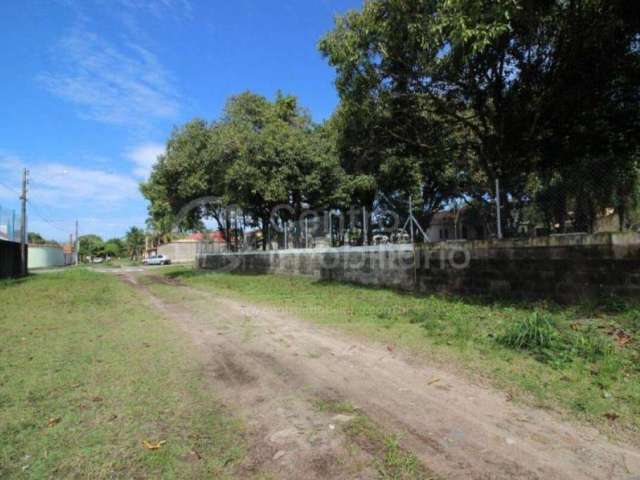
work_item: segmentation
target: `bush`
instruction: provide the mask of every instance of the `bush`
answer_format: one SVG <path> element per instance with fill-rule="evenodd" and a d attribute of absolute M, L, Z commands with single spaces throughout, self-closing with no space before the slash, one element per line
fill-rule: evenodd
<path fill-rule="evenodd" d="M 534 352 L 544 353 L 558 346 L 558 333 L 551 317 L 534 311 L 530 316 L 519 319 L 510 325 L 505 333 L 498 337 L 498 342 L 508 347 L 521 350 L 526 350 Z"/>

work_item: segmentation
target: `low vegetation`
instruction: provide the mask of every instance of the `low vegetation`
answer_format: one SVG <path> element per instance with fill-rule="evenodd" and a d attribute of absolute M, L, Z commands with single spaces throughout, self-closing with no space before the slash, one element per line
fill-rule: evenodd
<path fill-rule="evenodd" d="M 197 365 L 170 323 L 155 313 L 135 291 L 112 276 L 75 269 L 63 273 L 45 274 L 0 284 L 0 461 L 0 478 L 226 478 L 245 452 L 241 426 L 216 404 Z"/>
<path fill-rule="evenodd" d="M 609 431 L 623 432 L 636 439 L 640 428 L 640 348 L 637 340 L 640 336 L 640 307 L 609 299 L 596 305 L 565 307 L 548 304 L 488 303 L 471 299 L 457 299 L 434 295 L 421 297 L 380 289 L 332 283 L 317 282 L 310 279 L 292 277 L 210 273 L 174 269 L 170 275 L 198 288 L 208 289 L 274 306 L 302 317 L 386 343 L 390 349 L 401 346 L 448 364 L 452 361 L 470 374 L 479 375 L 505 391 L 514 400 L 567 412 Z"/>
<path fill-rule="evenodd" d="M 397 436 L 385 432 L 363 413 L 347 402 L 321 399 L 316 402 L 316 408 L 321 411 L 339 414 L 348 414 L 353 417 L 342 426 L 347 439 L 352 445 L 369 453 L 374 459 L 376 469 L 381 479 L 390 480 L 436 480 L 435 476 L 426 469 L 414 454 L 401 447 Z"/>

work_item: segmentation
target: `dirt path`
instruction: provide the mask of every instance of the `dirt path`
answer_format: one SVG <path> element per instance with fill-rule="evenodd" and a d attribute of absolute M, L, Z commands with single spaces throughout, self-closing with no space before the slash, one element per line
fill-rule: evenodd
<path fill-rule="evenodd" d="M 550 413 L 514 405 L 501 393 L 469 382 L 446 371 L 403 358 L 399 353 L 344 337 L 331 330 L 263 308 L 178 285 L 186 301 L 176 304 L 161 299 L 139 282 L 135 273 L 127 272 L 121 278 L 148 293 L 154 306 L 168 315 L 192 338 L 211 378 L 229 405 L 239 411 L 250 427 L 252 447 L 245 473 L 266 469 L 282 478 L 375 478 L 376 471 L 363 466 L 367 459 L 349 449 L 336 426 L 349 417 L 320 412 L 314 406 L 314 398 L 331 398 L 349 401 L 386 429 L 402 434 L 402 444 L 416 454 L 429 469 L 448 479 L 633 479 L 640 475 L 640 450 L 611 443 L 595 430 L 563 422 Z"/>

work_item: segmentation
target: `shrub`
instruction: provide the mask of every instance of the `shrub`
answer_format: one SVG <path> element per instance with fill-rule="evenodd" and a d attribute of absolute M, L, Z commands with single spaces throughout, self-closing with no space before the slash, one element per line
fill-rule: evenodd
<path fill-rule="evenodd" d="M 544 353 L 557 347 L 558 345 L 558 333 L 551 317 L 536 311 L 529 316 L 517 320 L 509 326 L 504 334 L 498 337 L 498 342 L 508 347 L 521 350 L 526 350 L 534 352 Z"/>

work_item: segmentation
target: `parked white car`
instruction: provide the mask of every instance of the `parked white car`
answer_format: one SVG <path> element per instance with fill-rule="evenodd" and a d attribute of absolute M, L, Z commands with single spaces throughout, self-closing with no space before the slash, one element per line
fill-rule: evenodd
<path fill-rule="evenodd" d="M 172 262 L 171 261 L 166 255 L 159 254 L 161 255 L 153 255 L 143 260 L 143 263 L 149 265 L 168 265 Z"/>

